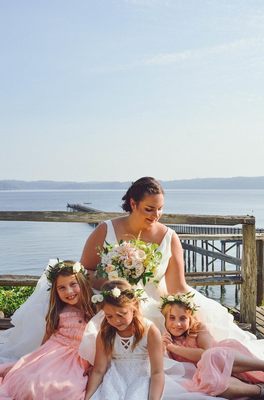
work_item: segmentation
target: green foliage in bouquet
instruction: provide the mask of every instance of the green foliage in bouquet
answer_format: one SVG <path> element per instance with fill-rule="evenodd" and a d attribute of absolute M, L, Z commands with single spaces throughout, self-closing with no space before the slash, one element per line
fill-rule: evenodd
<path fill-rule="evenodd" d="M 19 287 L 15 286 L 4 286 L 0 287 L 0 311 L 2 311 L 3 312 L 5 317 L 10 317 L 14 313 L 16 309 L 20 307 L 34 291 L 34 287 L 28 287 L 23 286 Z"/>

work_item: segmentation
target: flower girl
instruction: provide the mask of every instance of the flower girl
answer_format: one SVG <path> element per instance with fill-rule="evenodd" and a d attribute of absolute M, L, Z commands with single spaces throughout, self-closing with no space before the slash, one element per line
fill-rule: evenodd
<path fill-rule="evenodd" d="M 184 362 L 188 361 L 198 365 L 192 380 L 187 381 L 184 385 L 189 391 L 201 392 L 215 396 L 220 396 L 230 399 L 242 397 L 259 398 L 264 398 L 264 376 L 264 361 L 256 358 L 239 342 L 233 339 L 226 339 L 217 343 L 203 324 L 199 322 L 195 315 L 197 307 L 193 302 L 193 294 L 188 293 L 162 297 L 161 311 L 165 319 L 165 326 L 167 330 L 163 335 L 163 342 L 169 356 L 177 361 Z"/>
<path fill-rule="evenodd" d="M 142 295 L 142 290 L 133 290 L 128 282 L 124 280 L 113 280 L 105 283 L 102 292 L 92 297 L 93 302 L 100 304 L 105 314 L 96 342 L 96 352 L 94 368 L 89 378 L 85 400 L 92 399 L 117 400 L 121 399 L 132 400 L 144 399 L 155 400 L 161 399 L 164 382 L 162 341 L 158 329 L 149 321 L 143 318 L 139 309 L 139 301 Z"/>
<path fill-rule="evenodd" d="M 8 372 L 5 364 L 0 366 L 0 375 L 5 376 L 0 386 L 0 398 L 13 398 L 17 400 L 32 399 L 51 399 L 62 400 L 68 398 L 79 400 L 84 399 L 87 377 L 83 376 L 88 366 L 86 361 L 82 360 L 78 353 L 79 346 L 86 323 L 94 314 L 91 298 L 92 294 L 85 270 L 80 263 L 71 261 L 59 261 L 53 266 L 48 266 L 46 272 L 47 278 L 51 285 L 49 307 L 46 319 L 46 332 L 41 347 L 19 359 Z"/>

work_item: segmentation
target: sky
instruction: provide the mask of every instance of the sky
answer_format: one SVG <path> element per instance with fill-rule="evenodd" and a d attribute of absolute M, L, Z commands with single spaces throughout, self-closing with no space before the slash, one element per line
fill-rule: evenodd
<path fill-rule="evenodd" d="M 255 176 L 264 175 L 263 161 L 264 137 L 264 0 L 258 0 L 14 0 L 10 1 L 0 0 L 0 41 L 1 51 L 0 74 L 0 179 L 75 181 L 129 181 L 147 175 L 164 180 L 216 177 Z"/>

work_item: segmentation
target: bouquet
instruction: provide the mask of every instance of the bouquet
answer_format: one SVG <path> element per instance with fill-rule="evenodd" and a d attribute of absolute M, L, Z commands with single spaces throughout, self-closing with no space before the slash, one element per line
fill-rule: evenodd
<path fill-rule="evenodd" d="M 118 244 L 110 244 L 106 242 L 103 248 L 99 253 L 101 261 L 97 266 L 97 277 L 101 277 L 110 280 L 121 278 L 125 279 L 132 285 L 137 284 L 141 279 L 144 286 L 149 280 L 156 282 L 154 279 L 155 273 L 160 262 L 162 256 L 160 251 L 158 251 L 158 244 L 152 243 L 147 243 L 139 239 L 133 239 L 129 241 L 125 241 L 121 240 Z"/>

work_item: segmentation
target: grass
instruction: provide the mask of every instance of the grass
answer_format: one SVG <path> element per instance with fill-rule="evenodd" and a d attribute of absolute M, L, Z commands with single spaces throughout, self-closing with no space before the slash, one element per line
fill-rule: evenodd
<path fill-rule="evenodd" d="M 10 317 L 14 313 L 16 309 L 20 307 L 34 291 L 35 287 L 23 286 L 4 286 L 0 287 L 0 311 L 4 312 L 4 317 Z"/>

